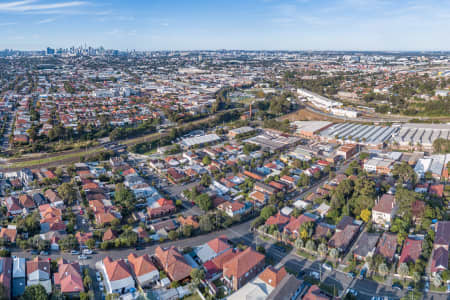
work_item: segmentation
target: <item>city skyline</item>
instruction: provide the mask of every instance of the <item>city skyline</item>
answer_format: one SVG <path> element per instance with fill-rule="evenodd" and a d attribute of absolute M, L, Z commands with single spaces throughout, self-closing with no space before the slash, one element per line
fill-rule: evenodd
<path fill-rule="evenodd" d="M 378 0 L 313 1 L 309 0 L 285 1 L 270 0 L 228 1 L 224 3 L 216 1 L 197 1 L 190 3 L 179 1 L 133 1 L 132 5 L 113 0 L 108 2 L 99 0 L 83 1 L 29 0 L 10 1 L 0 1 L 0 33 L 3 37 L 0 43 L 0 49 L 9 48 L 23 50 L 35 50 L 44 49 L 48 46 L 55 48 L 86 44 L 96 47 L 103 46 L 108 49 L 165 50 L 241 49 L 246 50 L 311 50 L 404 51 L 420 50 L 427 51 L 450 50 L 450 40 L 444 38 L 450 25 L 450 3 L 446 1 L 400 1 Z"/>

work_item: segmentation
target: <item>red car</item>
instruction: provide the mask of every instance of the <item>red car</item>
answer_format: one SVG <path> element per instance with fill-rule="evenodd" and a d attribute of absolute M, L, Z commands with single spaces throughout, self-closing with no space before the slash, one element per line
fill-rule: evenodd
<path fill-rule="evenodd" d="M 79 214 L 82 215 L 84 214 L 83 210 L 81 208 Z"/>

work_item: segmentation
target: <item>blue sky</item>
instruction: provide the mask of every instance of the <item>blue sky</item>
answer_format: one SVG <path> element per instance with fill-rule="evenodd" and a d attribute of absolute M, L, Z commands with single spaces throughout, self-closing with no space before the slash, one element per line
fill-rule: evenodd
<path fill-rule="evenodd" d="M 27 49 L 42 49 L 46 47 L 66 47 L 83 44 L 118 49 L 157 50 L 220 49 L 351 50 L 450 50 L 450 0 L 413 0 L 409 1 L 397 0 L 183 0 L 72 0 L 0 0 L 0 48 Z"/>

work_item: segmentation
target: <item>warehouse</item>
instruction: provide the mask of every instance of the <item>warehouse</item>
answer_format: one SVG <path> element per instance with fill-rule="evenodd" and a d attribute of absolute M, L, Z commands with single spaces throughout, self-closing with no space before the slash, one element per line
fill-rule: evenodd
<path fill-rule="evenodd" d="M 450 124 L 419 124 L 409 123 L 407 124 L 403 124 L 398 132 L 395 133 L 392 138 L 392 143 L 398 145 L 399 148 L 403 149 L 418 148 L 422 148 L 427 150 L 431 150 L 434 141 L 439 138 L 446 139 L 450 138 Z"/>
<path fill-rule="evenodd" d="M 207 134 L 209 135 L 198 136 L 187 138 L 182 139 L 181 143 L 188 148 L 196 146 L 200 146 L 215 143 L 221 140 L 219 136 L 215 134 Z"/>
<path fill-rule="evenodd" d="M 391 138 L 393 134 L 399 130 L 398 126 L 386 127 L 370 125 L 363 125 L 355 123 L 339 123 L 341 124 L 336 124 L 322 131 L 319 135 L 321 139 L 326 141 L 335 140 L 342 142 L 351 143 L 358 143 L 377 148 L 382 148 L 385 144 Z"/>
<path fill-rule="evenodd" d="M 297 134 L 303 136 L 308 137 L 312 137 L 319 133 L 320 131 L 324 130 L 332 125 L 333 125 L 333 123 L 326 121 L 296 121 L 291 123 L 291 126 L 295 126 Z"/>

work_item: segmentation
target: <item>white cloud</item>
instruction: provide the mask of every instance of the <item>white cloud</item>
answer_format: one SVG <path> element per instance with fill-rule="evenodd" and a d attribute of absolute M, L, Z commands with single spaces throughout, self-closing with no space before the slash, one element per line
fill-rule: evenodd
<path fill-rule="evenodd" d="M 14 22 L 3 22 L 5 23 L 0 23 L 0 26 L 8 26 L 15 25 L 18 23 Z"/>
<path fill-rule="evenodd" d="M 53 22 L 57 19 L 55 18 L 46 18 L 48 19 L 43 19 L 37 22 L 36 24 L 44 24 Z"/>
<path fill-rule="evenodd" d="M 0 12 L 20 12 L 41 11 L 45 11 L 59 9 L 70 8 L 82 6 L 88 4 L 88 2 L 82 1 L 72 1 L 56 3 L 47 3 L 43 4 L 35 0 L 25 0 L 23 1 L 16 1 L 4 3 L 0 3 Z"/>

